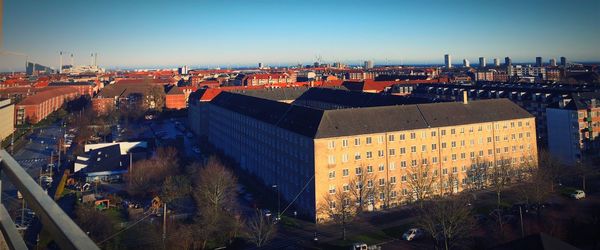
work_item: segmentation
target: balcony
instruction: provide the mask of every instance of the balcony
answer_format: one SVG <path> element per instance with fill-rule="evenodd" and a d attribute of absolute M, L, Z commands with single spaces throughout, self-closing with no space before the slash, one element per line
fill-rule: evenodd
<path fill-rule="evenodd" d="M 79 249 L 94 250 L 99 248 L 71 219 L 19 164 L 4 150 L 0 150 L 0 170 L 7 176 L 10 181 L 20 192 L 27 203 L 33 210 L 44 228 L 49 232 L 51 236 L 61 249 Z M 23 239 L 19 233 L 6 208 L 3 204 L 0 204 L 0 229 L 7 245 L 11 249 L 28 249 Z"/>

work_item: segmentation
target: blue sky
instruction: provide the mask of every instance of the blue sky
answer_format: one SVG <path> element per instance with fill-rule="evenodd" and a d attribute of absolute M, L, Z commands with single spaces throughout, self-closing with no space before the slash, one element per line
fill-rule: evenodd
<path fill-rule="evenodd" d="M 99 64 L 105 67 L 140 67 L 190 65 L 206 66 L 251 65 L 261 62 L 268 64 L 309 63 L 319 54 L 327 62 L 336 61 L 355 63 L 368 59 L 381 63 L 443 63 L 443 54 L 450 53 L 456 65 L 466 58 L 475 63 L 480 55 L 489 58 L 511 56 L 514 61 L 533 61 L 535 56 L 543 56 L 545 61 L 552 57 L 565 56 L 574 61 L 600 61 L 600 0 L 470 1 L 455 0 L 423 1 L 380 1 L 274 0 L 156 1 L 26 0 L 4 0 L 4 49 L 24 53 L 43 64 L 54 67 L 58 65 L 58 50 L 74 52 L 76 64 L 89 63 L 89 54 L 97 51 Z M 11 63 L 23 60 L 14 56 Z"/>

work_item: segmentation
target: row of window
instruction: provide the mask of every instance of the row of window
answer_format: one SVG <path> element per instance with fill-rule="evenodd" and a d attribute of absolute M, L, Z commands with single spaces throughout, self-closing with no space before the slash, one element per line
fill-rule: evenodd
<path fill-rule="evenodd" d="M 525 151 L 525 145 L 522 144 L 518 146 L 514 145 L 511 147 L 508 146 L 496 148 L 496 154 L 521 151 Z M 469 153 L 469 157 L 472 159 L 485 156 L 484 150 L 480 150 L 477 152 L 473 151 Z M 336 164 L 336 159 L 335 155 L 328 155 L 328 164 L 332 165 Z M 341 158 L 341 162 L 344 163 L 348 162 L 348 154 L 342 154 Z M 366 159 L 373 159 L 373 151 L 367 151 L 365 155 L 366 155 Z M 362 156 L 360 152 L 356 152 L 354 156 L 354 160 L 361 160 Z M 395 149 L 389 149 L 389 156 L 395 156 L 396 154 Z M 377 150 L 378 157 L 384 157 L 384 150 Z M 487 155 L 490 156 L 494 154 L 493 149 L 487 149 Z M 456 161 L 458 156 L 457 154 L 451 154 L 451 160 Z M 462 152 L 464 153 L 460 153 L 460 159 L 466 159 L 466 152 Z M 411 146 L 411 153 L 416 153 L 417 151 L 416 146 Z M 405 148 L 400 148 L 400 155 L 404 155 L 406 152 Z M 432 157 L 431 162 L 435 163 L 439 162 L 437 157 Z M 426 152 L 426 145 L 422 145 L 421 152 Z M 526 144 L 527 151 L 531 149 L 531 144 Z M 432 150 L 437 150 L 436 144 L 432 144 Z M 447 157 L 443 156 L 442 158 L 444 162 L 447 161 Z M 423 159 L 423 164 L 427 164 L 427 159 Z M 443 148 L 445 145 L 443 142 L 442 144 Z"/>
<path fill-rule="evenodd" d="M 514 133 L 509 135 L 505 135 L 502 139 L 500 136 L 495 136 L 495 142 L 505 141 L 514 140 L 526 138 L 530 138 L 532 133 L 528 132 L 520 133 Z M 457 147 L 457 142 L 459 142 L 461 147 L 466 147 L 466 143 L 465 139 L 460 141 L 451 141 L 451 147 L 453 148 Z M 336 140 L 329 140 L 328 143 L 328 149 L 334 149 Z M 361 146 L 361 138 L 357 137 L 354 140 L 354 146 Z M 342 139 L 342 147 L 344 148 L 348 147 L 348 139 Z M 366 137 L 365 140 L 367 145 L 372 144 L 372 137 Z M 474 146 L 476 142 L 474 138 L 468 141 L 470 146 Z M 388 141 L 394 141 L 394 135 L 388 135 Z M 484 139 L 482 137 L 478 139 L 478 144 L 484 144 Z M 431 150 L 437 150 L 437 144 L 431 144 Z M 378 143 L 383 143 L 383 136 L 378 136 Z M 486 143 L 492 143 L 492 137 L 487 137 Z M 447 143 L 442 141 L 441 146 L 443 148 L 447 148 Z M 416 152 L 416 146 L 411 146 L 411 152 Z M 427 146 L 421 145 L 422 151 L 426 151 Z M 399 137 L 403 140 L 403 134 Z M 414 134 L 416 133 L 411 133 L 411 138 Z M 401 148 L 401 151 L 404 151 L 404 148 Z"/>

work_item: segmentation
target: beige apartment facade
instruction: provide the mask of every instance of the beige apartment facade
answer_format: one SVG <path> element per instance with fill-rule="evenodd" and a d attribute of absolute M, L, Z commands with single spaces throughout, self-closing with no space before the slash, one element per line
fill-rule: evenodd
<path fill-rule="evenodd" d="M 420 186 L 431 185 L 428 195 L 441 195 L 459 192 L 470 188 L 473 182 L 475 168 L 490 168 L 508 163 L 513 169 L 537 164 L 537 150 L 534 118 L 524 118 L 511 120 L 444 127 L 421 129 L 319 139 L 315 140 L 315 167 L 316 203 L 332 202 L 326 196 L 333 195 L 337 192 L 350 192 L 356 185 L 357 180 L 365 180 L 373 183 L 362 183 L 363 188 L 373 188 L 377 190 L 372 197 L 365 197 L 370 209 L 381 209 L 387 206 L 396 206 L 415 200 L 414 189 Z M 431 178 L 427 184 L 417 182 L 415 174 L 421 175 L 417 178 Z M 356 177 L 363 174 L 370 177 Z M 318 217 L 326 216 L 321 213 Z"/>
<path fill-rule="evenodd" d="M 0 100 L 0 141 L 3 141 L 14 132 L 15 128 L 14 126 L 15 122 L 15 105 L 11 103 L 11 99 Z"/>
<path fill-rule="evenodd" d="M 297 104 L 261 98 L 255 93 L 251 96 L 240 93 L 222 92 L 209 102 L 202 103 L 202 109 L 190 108 L 190 112 L 203 112 L 203 114 L 189 115 L 190 119 L 206 119 L 206 121 L 190 121 L 190 124 L 205 124 L 192 131 L 201 130 L 211 144 L 236 161 L 241 168 L 260 179 L 267 186 L 275 186 L 282 199 L 282 209 L 292 203 L 293 210 L 317 221 L 326 217 L 321 208 L 330 204 L 328 197 L 340 192 L 353 192 L 359 187 L 376 191 L 360 199 L 368 210 L 376 210 L 396 206 L 427 196 L 458 192 L 472 187 L 474 175 L 470 175 L 474 168 L 492 169 L 501 164 L 508 164 L 512 166 L 533 165 L 537 162 L 537 150 L 534 117 L 507 99 L 484 100 L 462 103 L 443 103 L 356 107 L 345 108 L 334 105 L 311 105 L 304 102 Z M 430 182 L 425 195 L 415 195 L 415 189 L 424 189 L 415 185 L 411 178 Z M 357 176 L 362 177 L 363 183 L 357 183 Z"/>

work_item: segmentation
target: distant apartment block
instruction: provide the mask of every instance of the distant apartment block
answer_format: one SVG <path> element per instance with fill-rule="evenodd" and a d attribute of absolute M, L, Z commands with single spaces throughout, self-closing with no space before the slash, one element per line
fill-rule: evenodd
<path fill-rule="evenodd" d="M 16 115 L 15 119 L 17 125 L 25 124 L 27 122 L 31 124 L 35 124 L 44 119 L 52 113 L 62 107 L 63 104 L 69 101 L 81 96 L 79 90 L 73 87 L 64 87 L 60 88 L 55 88 L 46 90 L 27 97 L 16 105 Z"/>
<path fill-rule="evenodd" d="M 0 102 L 0 141 L 4 140 L 14 132 L 15 118 L 15 105 L 11 103 L 11 99 L 2 99 Z"/>
<path fill-rule="evenodd" d="M 590 93 L 575 93 L 552 105 L 547 108 L 548 140 L 548 147 L 551 154 L 556 156 L 566 164 L 570 165 L 574 165 L 578 162 L 588 160 L 591 158 L 600 156 L 600 93 L 588 92 Z"/>
<path fill-rule="evenodd" d="M 373 209 L 383 209 L 386 205 L 397 206 L 414 199 L 414 191 L 408 183 L 416 174 L 434 180 L 432 194 L 443 194 L 464 190 L 475 178 L 472 174 L 476 169 L 489 168 L 503 164 L 518 166 L 527 162 L 537 164 L 537 148 L 534 116 L 507 99 L 438 103 L 423 103 L 423 99 L 355 92 L 325 88 L 283 89 L 211 93 L 205 89 L 190 101 L 189 119 L 194 131 L 204 137 L 217 148 L 237 161 L 241 168 L 257 176 L 267 185 L 277 184 L 284 200 L 291 201 L 298 195 L 295 205 L 299 213 L 305 214 L 318 221 L 326 216 L 317 209 L 326 201 L 325 197 L 341 192 L 349 192 L 351 180 L 359 175 L 373 176 L 372 182 L 360 184 L 363 188 L 390 187 L 367 198 Z M 204 95 L 210 95 L 203 101 Z"/>

